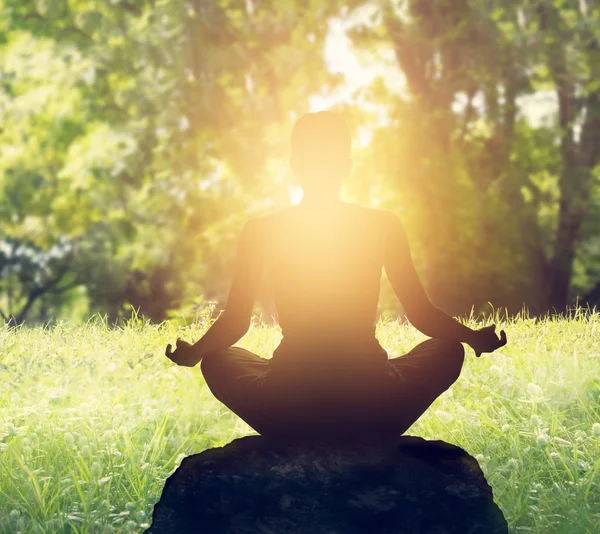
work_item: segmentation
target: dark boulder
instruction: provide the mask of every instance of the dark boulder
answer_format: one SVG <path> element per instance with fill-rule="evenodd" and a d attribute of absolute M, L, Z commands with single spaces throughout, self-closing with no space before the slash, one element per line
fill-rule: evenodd
<path fill-rule="evenodd" d="M 401 534 L 430 533 L 491 534 L 508 532 L 507 524 L 476 460 L 459 447 L 440 441 L 428 441 L 418 437 L 404 436 L 388 443 L 292 444 L 275 443 L 259 436 L 247 436 L 220 448 L 212 449 L 185 458 L 178 469 L 167 480 L 160 500 L 155 506 L 149 534 L 224 533 L 305 534 Z"/>

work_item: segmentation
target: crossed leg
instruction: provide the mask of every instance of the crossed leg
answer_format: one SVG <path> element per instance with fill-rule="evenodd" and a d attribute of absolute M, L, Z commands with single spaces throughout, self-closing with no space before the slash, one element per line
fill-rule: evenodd
<path fill-rule="evenodd" d="M 389 359 L 390 373 L 370 383 L 359 377 L 355 384 L 356 389 L 346 391 L 344 396 L 337 395 L 334 385 L 319 389 L 297 376 L 291 381 L 280 381 L 271 372 L 268 360 L 240 347 L 233 347 L 207 356 L 202 360 L 201 369 L 207 384 L 214 396 L 262 435 L 302 434 L 302 429 L 321 424 L 324 432 L 339 433 L 346 426 L 358 432 L 373 432 L 396 436 L 403 434 L 427 409 L 436 398 L 450 387 L 459 377 L 464 359 L 464 350 L 461 343 L 436 339 L 430 339 L 418 345 L 405 355 Z M 360 397 L 355 406 L 353 402 L 340 402 L 340 398 L 352 399 Z"/>
<path fill-rule="evenodd" d="M 262 435 L 266 431 L 265 422 L 269 420 L 269 412 L 274 408 L 265 402 L 265 384 L 268 372 L 270 369 L 268 360 L 240 347 L 230 347 L 225 350 L 207 355 L 201 360 L 201 371 L 210 390 L 216 398 Z M 273 403 L 277 404 L 277 399 L 273 399 Z"/>
<path fill-rule="evenodd" d="M 397 395 L 397 433 L 404 433 L 413 423 L 417 421 L 438 396 L 448 389 L 460 376 L 464 360 L 464 348 L 460 342 L 436 339 L 429 339 L 416 346 L 407 354 L 387 360 L 397 373 L 395 390 Z"/>

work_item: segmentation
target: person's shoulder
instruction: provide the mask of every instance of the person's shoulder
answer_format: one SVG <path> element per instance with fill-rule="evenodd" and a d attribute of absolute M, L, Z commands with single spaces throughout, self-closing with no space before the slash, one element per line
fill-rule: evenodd
<path fill-rule="evenodd" d="M 250 217 L 245 224 L 244 228 L 248 232 L 262 234 L 271 228 L 276 227 L 290 214 L 290 208 L 286 208 L 273 213 Z"/>

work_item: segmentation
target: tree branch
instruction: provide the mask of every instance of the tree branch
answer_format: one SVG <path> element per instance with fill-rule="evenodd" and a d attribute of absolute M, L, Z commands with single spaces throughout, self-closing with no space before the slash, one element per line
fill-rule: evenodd
<path fill-rule="evenodd" d="M 59 275 L 47 281 L 45 285 L 33 288 L 28 295 L 27 300 L 24 306 L 14 318 L 16 324 L 22 324 L 31 307 L 36 300 L 47 292 L 53 287 L 60 282 L 68 270 L 66 266 Z"/>

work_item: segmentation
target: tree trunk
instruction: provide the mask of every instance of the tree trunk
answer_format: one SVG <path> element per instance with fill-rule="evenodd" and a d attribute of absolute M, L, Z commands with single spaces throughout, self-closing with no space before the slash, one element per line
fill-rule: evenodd
<path fill-rule="evenodd" d="M 600 281 L 581 299 L 583 300 L 579 303 L 583 306 L 588 306 L 591 308 L 596 308 L 600 309 Z"/>
<path fill-rule="evenodd" d="M 553 254 L 549 267 L 551 275 L 547 302 L 548 309 L 561 313 L 565 311 L 570 301 L 570 286 L 575 256 L 581 225 L 587 210 L 592 171 L 599 159 L 600 137 L 598 130 L 600 126 L 600 91 L 590 90 L 585 101 L 585 118 L 579 143 L 575 139 L 574 127 L 577 119 L 576 92 L 577 81 L 573 73 L 569 70 L 564 46 L 560 36 L 563 28 L 563 23 L 555 8 L 540 3 L 539 11 L 542 30 L 546 32 L 546 52 L 549 66 L 558 97 L 562 168 L 559 181 L 560 197 L 558 225 Z M 599 70 L 595 56 L 598 44 L 593 36 L 588 36 L 586 51 L 589 62 L 592 81 Z"/>

